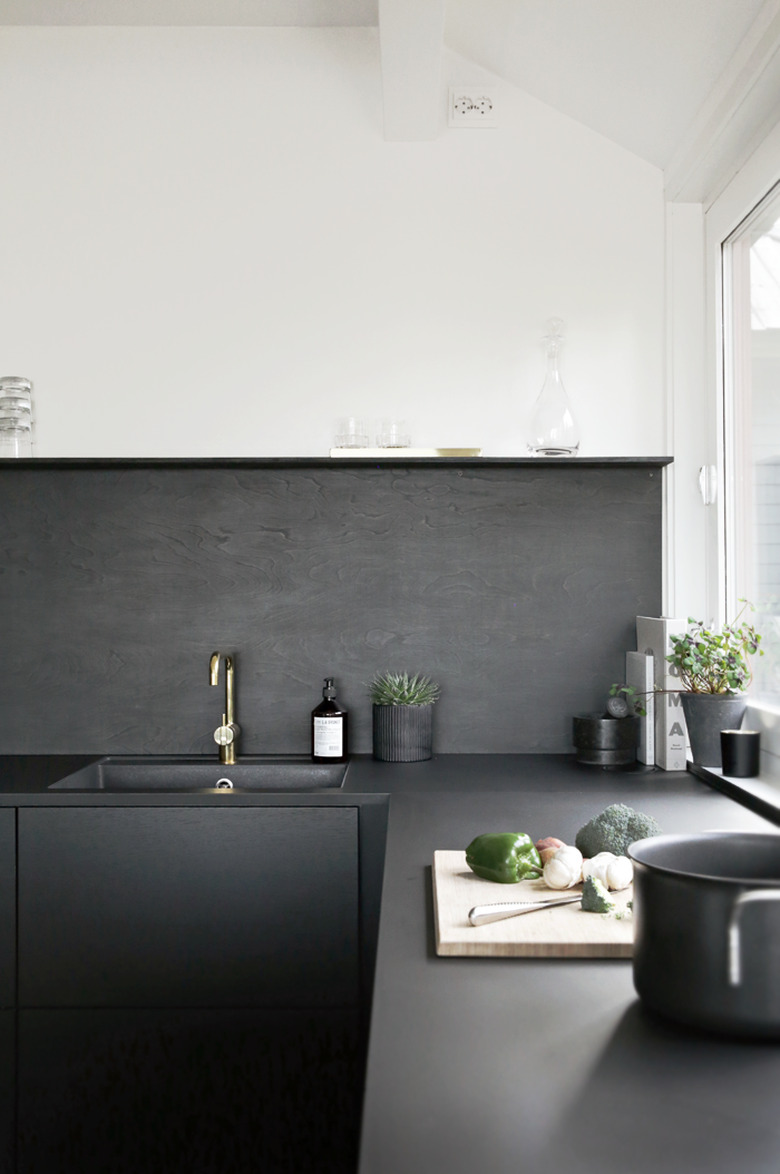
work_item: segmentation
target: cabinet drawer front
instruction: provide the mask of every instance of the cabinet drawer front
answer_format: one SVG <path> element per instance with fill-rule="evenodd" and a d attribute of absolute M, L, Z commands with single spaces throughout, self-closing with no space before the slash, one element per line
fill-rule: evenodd
<path fill-rule="evenodd" d="M 357 808 L 109 808 L 27 809 L 19 812 L 19 1000 L 26 1006 L 347 1006 L 358 1002 L 358 873 Z"/>
<path fill-rule="evenodd" d="M 48 1009 L 28 1009 L 19 1012 L 18 1167 L 20 1174 L 252 1174 L 276 1171 L 308 1171 L 324 1174 L 356 1170 L 362 1072 L 358 1012 L 326 1009 Z M 13 1117 L 13 1094 L 0 1104 L 0 1117 Z M 9 1174 L 14 1167 L 4 1164 L 0 1147 L 0 1174 Z"/>

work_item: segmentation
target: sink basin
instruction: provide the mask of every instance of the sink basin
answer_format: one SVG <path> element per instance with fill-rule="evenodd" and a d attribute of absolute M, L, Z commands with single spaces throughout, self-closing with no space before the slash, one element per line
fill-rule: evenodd
<path fill-rule="evenodd" d="M 245 757 L 229 767 L 212 758 L 152 757 L 120 757 L 108 756 L 92 763 L 50 785 L 49 789 L 124 792 L 191 792 L 215 789 L 221 790 L 282 792 L 336 789 L 342 787 L 348 764 L 314 764 L 307 756 Z"/>

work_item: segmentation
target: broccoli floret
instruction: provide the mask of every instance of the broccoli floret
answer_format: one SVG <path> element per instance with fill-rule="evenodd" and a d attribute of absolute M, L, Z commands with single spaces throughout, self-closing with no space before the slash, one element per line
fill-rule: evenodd
<path fill-rule="evenodd" d="M 619 856 L 625 855 L 630 844 L 640 839 L 661 834 L 661 829 L 655 819 L 623 804 L 612 804 L 582 827 L 576 834 L 575 844 L 585 858 L 591 858 L 604 850 Z"/>
<path fill-rule="evenodd" d="M 587 878 L 583 885 L 581 907 L 583 911 L 595 913 L 611 913 L 615 908 L 615 903 L 610 899 L 607 889 L 596 877 L 592 876 Z"/>

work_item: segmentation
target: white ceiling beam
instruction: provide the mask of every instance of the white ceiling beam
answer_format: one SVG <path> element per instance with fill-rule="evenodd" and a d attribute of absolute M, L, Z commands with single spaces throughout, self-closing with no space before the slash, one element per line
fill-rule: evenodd
<path fill-rule="evenodd" d="M 339 26 L 376 26 L 376 0 L 184 0 L 50 0 L 0 0 L 0 25 L 107 26 L 229 26 L 263 27 L 282 26 L 306 27 Z"/>
<path fill-rule="evenodd" d="M 421 141 L 437 138 L 441 121 L 441 70 L 445 17 L 445 0 L 379 0 L 379 24 L 385 139 L 396 141 Z"/>
<path fill-rule="evenodd" d="M 666 199 L 671 201 L 711 203 L 738 171 L 767 132 L 777 122 L 780 109 L 780 0 L 766 0 L 756 19 L 680 144 L 665 171 Z"/>

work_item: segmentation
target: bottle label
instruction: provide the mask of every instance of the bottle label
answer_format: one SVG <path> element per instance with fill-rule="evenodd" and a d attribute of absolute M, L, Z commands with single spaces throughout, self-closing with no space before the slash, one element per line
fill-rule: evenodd
<path fill-rule="evenodd" d="M 333 717 L 314 717 L 314 755 L 318 757 L 343 757 L 343 718 L 339 716 Z"/>

